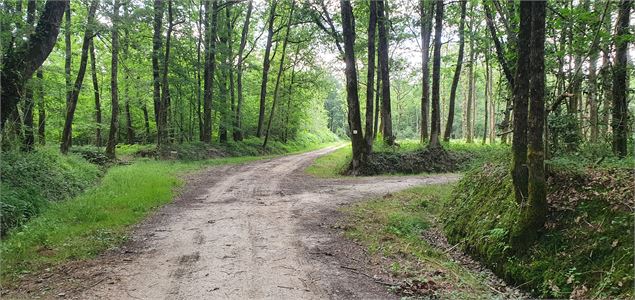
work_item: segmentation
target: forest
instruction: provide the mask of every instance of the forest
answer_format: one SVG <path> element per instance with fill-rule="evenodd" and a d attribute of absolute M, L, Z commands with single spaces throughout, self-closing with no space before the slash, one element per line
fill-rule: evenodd
<path fill-rule="evenodd" d="M 634 183 L 635 51 L 633 1 L 550 0 L 546 1 L 499 0 L 7 0 L 0 3 L 0 119 L 0 295 L 13 299 L 67 297 L 120 299 L 199 298 L 412 298 L 416 299 L 547 298 L 601 299 L 630 298 L 635 293 L 634 242 L 635 187 Z"/>

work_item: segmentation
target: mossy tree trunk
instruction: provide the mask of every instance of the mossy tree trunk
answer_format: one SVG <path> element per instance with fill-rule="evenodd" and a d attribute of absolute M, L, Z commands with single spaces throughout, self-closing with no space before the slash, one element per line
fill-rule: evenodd
<path fill-rule="evenodd" d="M 531 12 L 532 10 L 530 2 L 521 2 L 520 9 L 520 25 L 518 38 L 516 74 L 515 83 L 513 93 L 513 128 L 514 132 L 512 142 L 512 176 L 516 202 L 521 205 L 524 203 L 527 197 L 527 128 L 527 121 L 529 90 L 530 43 L 531 37 Z"/>
<path fill-rule="evenodd" d="M 528 77 L 524 78 L 520 76 L 516 77 L 516 86 L 523 87 L 519 92 L 524 92 L 524 85 L 531 84 L 528 93 L 531 99 L 528 116 L 523 116 L 527 119 L 528 128 L 527 132 L 528 142 L 526 148 L 528 168 L 527 173 L 528 178 L 518 183 L 527 183 L 527 198 L 521 198 L 519 218 L 511 233 L 511 244 L 513 250 L 519 252 L 526 251 L 533 242 L 537 239 L 546 219 L 547 209 L 544 157 L 544 143 L 543 139 L 545 110 L 544 95 L 545 84 L 544 59 L 545 25 L 546 3 L 541 1 L 531 2 L 521 2 L 520 9 L 520 32 L 518 46 L 519 58 L 521 53 L 526 51 L 523 46 L 527 45 L 530 50 L 528 60 Z M 514 151 L 518 150 L 518 145 L 514 144 Z M 523 67 L 519 60 L 518 68 Z M 514 113 L 519 108 L 515 106 Z M 519 133 L 515 132 L 514 137 Z"/>
<path fill-rule="evenodd" d="M 616 49 L 615 63 L 613 69 L 613 106 L 612 127 L 613 135 L 612 144 L 613 152 L 621 158 L 627 156 L 627 137 L 628 111 L 627 102 L 628 90 L 627 65 L 628 39 L 625 38 L 629 33 L 630 12 L 633 0 L 622 0 L 620 4 L 617 23 L 617 30 L 615 39 Z"/>

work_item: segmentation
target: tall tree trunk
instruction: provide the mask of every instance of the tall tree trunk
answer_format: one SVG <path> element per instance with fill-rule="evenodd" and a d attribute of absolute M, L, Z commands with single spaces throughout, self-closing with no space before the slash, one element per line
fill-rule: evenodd
<path fill-rule="evenodd" d="M 344 55 L 346 66 L 345 70 L 348 112 L 348 122 L 351 135 L 352 147 L 352 158 L 350 168 L 352 173 L 356 173 L 359 168 L 366 160 L 368 154 L 366 144 L 363 135 L 362 130 L 360 110 L 358 90 L 358 84 L 357 73 L 355 63 L 355 58 L 354 47 L 355 37 L 353 12 L 351 2 L 346 0 L 340 0 L 342 23 L 342 33 L 344 44 Z"/>
<path fill-rule="evenodd" d="M 434 7 L 436 1 L 421 1 L 420 5 L 421 13 L 421 29 L 422 51 L 422 86 L 421 109 L 421 143 L 427 141 L 429 136 L 428 126 L 429 120 L 430 90 L 429 57 L 430 47 L 430 41 Z M 425 8 L 426 4 L 430 5 L 426 8 Z"/>
<path fill-rule="evenodd" d="M 204 105 L 203 124 L 204 137 L 203 141 L 207 143 L 211 143 L 212 127 L 212 120 L 213 76 L 215 72 L 215 57 L 216 51 L 215 46 L 217 18 L 217 2 L 213 0 L 210 7 L 210 1 L 205 1 L 205 58 L 204 81 Z"/>
<path fill-rule="evenodd" d="M 221 118 L 219 134 L 219 139 L 221 143 L 226 143 L 228 139 L 228 128 L 232 126 L 234 118 L 232 116 L 234 109 L 233 77 L 232 62 L 233 64 L 232 41 L 231 39 L 232 35 L 232 25 L 230 5 L 226 3 L 225 10 L 225 35 L 221 40 L 225 47 L 223 65 L 221 69 L 221 80 L 219 80 L 221 89 L 221 99 L 222 103 L 220 108 L 221 114 Z M 229 90 L 227 90 L 226 82 L 229 82 Z M 228 101 L 228 97 L 230 97 L 230 101 Z"/>
<path fill-rule="evenodd" d="M 43 80 L 44 80 L 42 68 L 40 67 L 37 72 L 39 94 L 38 97 L 39 101 L 38 102 L 38 139 L 40 145 L 46 145 L 46 135 L 45 131 L 46 127 L 46 108 L 45 101 L 44 84 Z"/>
<path fill-rule="evenodd" d="M 298 42 L 296 49 L 292 69 L 290 82 L 288 87 L 287 96 L 287 106 L 285 122 L 284 129 L 285 127 L 284 136 L 284 140 L 285 144 L 288 140 L 289 126 L 290 117 L 292 110 L 291 102 L 292 100 L 292 94 L 293 86 L 295 82 L 296 71 L 296 67 L 298 62 L 300 49 L 300 45 Z M 371 123 L 372 121 L 372 110 L 371 112 Z M 372 129 L 372 123 L 371 125 L 371 131 Z"/>
<path fill-rule="evenodd" d="M 474 117 L 473 112 L 475 101 L 475 95 L 474 68 L 475 60 L 474 39 L 474 35 L 472 34 L 473 26 L 473 22 L 471 18 L 470 23 L 470 41 L 469 45 L 470 59 L 470 63 L 468 69 L 468 95 L 466 111 L 467 132 L 466 141 L 468 143 L 472 143 L 474 136 Z"/>
<path fill-rule="evenodd" d="M 157 129 L 157 143 L 161 144 L 160 136 L 162 130 L 160 120 L 161 90 L 161 81 L 160 70 L 161 64 L 160 62 L 162 46 L 162 23 L 164 11 L 164 7 L 163 0 L 154 0 L 153 7 L 154 14 L 153 23 L 153 44 L 152 48 L 153 88 L 154 116 Z"/>
<path fill-rule="evenodd" d="M 147 143 L 148 139 L 150 136 L 150 132 L 149 115 L 146 103 L 144 102 L 141 107 L 144 117 L 144 124 L 145 132 L 144 143 Z"/>
<path fill-rule="evenodd" d="M 491 73 L 489 59 L 489 48 L 484 52 L 485 60 L 486 76 L 485 80 L 484 105 L 484 129 L 482 143 L 483 145 L 486 144 L 488 133 L 488 125 L 489 111 L 490 109 L 489 104 L 491 91 L 490 80 Z"/>
<path fill-rule="evenodd" d="M 458 85 L 463 61 L 464 51 L 464 34 L 466 11 L 467 1 L 460 1 L 461 7 L 461 17 L 459 25 L 459 49 L 457 61 L 454 75 L 451 87 L 450 94 L 448 114 L 444 136 L 444 141 L 449 141 L 451 137 L 454 118 L 455 110 L 455 104 L 456 92 Z M 470 44 L 472 47 L 472 37 L 470 40 Z M 469 64 L 472 65 L 472 62 Z"/>
<path fill-rule="evenodd" d="M 23 150 L 28 151 L 32 151 L 34 147 L 35 140 L 34 131 L 33 117 L 34 99 L 34 94 L 33 90 L 36 84 L 33 80 L 30 80 L 28 84 L 27 82 L 24 100 L 24 108 L 23 112 L 24 116 L 24 125 L 25 137 L 23 143 Z M 27 11 L 27 21 L 28 31 L 33 30 L 34 26 L 35 18 L 36 4 L 35 0 L 28 0 Z"/>
<path fill-rule="evenodd" d="M 233 42 L 232 38 L 233 34 L 233 26 L 231 20 L 231 16 L 230 7 L 229 4 L 226 8 L 226 24 L 228 33 L 227 38 L 228 64 L 228 68 L 230 101 L 230 113 L 227 114 L 227 119 L 226 123 L 231 126 L 232 136 L 236 135 L 235 134 L 236 128 L 236 113 L 235 77 L 233 61 L 234 61 L 233 47 L 232 46 Z"/>
<path fill-rule="evenodd" d="M 374 119 L 373 136 L 373 140 L 375 140 L 380 129 L 379 124 L 379 119 L 381 103 L 380 101 L 381 89 L 381 73 L 380 62 L 379 60 L 377 61 L 378 65 L 376 69 L 376 80 L 375 89 L 376 93 L 375 94 L 375 112 Z"/>
<path fill-rule="evenodd" d="M 68 106 L 71 101 L 73 89 L 73 85 L 71 77 L 72 58 L 71 27 L 71 7 L 70 2 L 65 9 L 65 28 L 64 26 L 65 32 L 65 72 L 66 94 L 66 101 L 67 109 L 68 111 Z"/>
<path fill-rule="evenodd" d="M 14 112 L 17 112 L 17 105 L 25 83 L 42 64 L 52 50 L 56 42 L 61 20 L 69 1 L 48 0 L 45 5 L 34 32 L 30 35 L 26 42 L 19 45 L 4 56 L 0 79 L 2 88 L 0 97 L 3 101 L 0 101 L 0 126 L 3 130 L 6 122 Z"/>
<path fill-rule="evenodd" d="M 381 62 L 380 64 L 382 80 L 382 101 L 381 110 L 383 139 L 386 144 L 393 145 L 395 141 L 395 136 L 393 135 L 392 128 L 390 85 L 388 37 L 388 31 L 387 26 L 388 20 L 388 16 L 385 9 L 385 1 L 377 1 L 378 31 L 379 31 L 378 52 L 378 58 Z"/>
<path fill-rule="evenodd" d="M 442 46 L 441 41 L 442 28 L 444 9 L 444 4 L 442 0 L 436 3 L 435 22 L 435 32 L 434 45 L 433 62 L 432 95 L 431 134 L 429 146 L 430 148 L 441 147 L 439 140 L 440 128 L 441 127 L 440 120 L 440 93 L 441 49 Z"/>
<path fill-rule="evenodd" d="M 130 145 L 134 144 L 134 130 L 130 105 L 130 96 L 129 92 L 130 78 L 130 70 L 128 67 L 124 67 L 125 76 L 124 85 L 125 110 L 126 120 L 126 142 Z M 123 50 L 124 66 L 126 66 L 125 60 L 127 60 L 129 56 L 129 48 L 130 40 L 128 26 L 124 26 L 124 45 Z M 128 1 L 124 6 L 124 22 L 129 22 L 129 16 Z"/>
<path fill-rule="evenodd" d="M 253 0 L 249 0 L 247 6 L 247 10 L 242 30 L 241 36 L 241 40 L 239 49 L 238 53 L 237 74 L 237 102 L 235 119 L 234 128 L 234 137 L 233 135 L 235 141 L 243 141 L 242 120 L 242 107 L 244 99 L 243 98 L 243 88 L 242 81 L 243 77 L 244 57 L 244 52 L 247 40 L 252 10 L 253 10 Z"/>
<path fill-rule="evenodd" d="M 196 70 L 197 84 L 197 101 L 196 112 L 198 120 L 199 138 L 200 141 L 203 141 L 203 121 L 201 112 L 202 104 L 202 95 L 201 91 L 202 87 L 201 72 L 201 46 L 203 42 L 204 38 L 204 34 L 202 29 L 203 21 L 203 4 L 204 0 L 201 0 L 199 6 L 197 25 L 198 36 L 197 39 L 197 66 Z"/>
<path fill-rule="evenodd" d="M 611 51 L 610 47 L 610 43 L 604 43 L 606 44 L 602 50 L 603 54 L 602 59 L 602 65 L 601 70 L 602 78 L 603 100 L 602 107 L 603 105 L 602 120 L 602 136 L 608 136 L 610 125 L 610 120 L 612 100 L 612 76 L 611 78 L 612 71 L 612 67 L 610 61 Z M 607 32 L 611 32 L 612 24 L 611 20 L 607 20 L 604 25 L 604 29 Z"/>
<path fill-rule="evenodd" d="M 111 159 L 115 159 L 115 150 L 117 143 L 117 136 L 119 124 L 119 113 L 118 90 L 118 66 L 119 44 L 119 34 L 118 30 L 119 24 L 119 16 L 120 0 L 113 0 L 112 26 L 111 65 L 111 119 L 107 144 L 106 149 L 106 156 Z"/>
<path fill-rule="evenodd" d="M 87 18 L 87 24 L 83 40 L 81 53 L 80 64 L 76 80 L 73 87 L 71 100 L 67 104 L 67 109 L 65 123 L 62 135 L 62 139 L 60 147 L 61 153 L 66 154 L 70 148 L 71 144 L 72 126 L 74 115 L 82 85 L 87 65 L 89 45 L 93 37 L 93 30 L 95 14 L 98 4 L 98 0 L 93 0 L 90 5 Z"/>
<path fill-rule="evenodd" d="M 521 40 L 528 37 L 522 31 L 530 31 L 530 36 L 528 65 L 529 77 L 525 78 L 517 77 L 516 85 L 524 85 L 521 80 L 531 82 L 529 110 L 528 119 L 528 146 L 527 150 L 528 174 L 528 188 L 527 201 L 520 202 L 520 210 L 519 219 L 511 233 L 511 241 L 512 249 L 520 252 L 527 251 L 529 247 L 538 237 L 540 231 L 544 225 L 548 210 L 547 206 L 544 159 L 544 144 L 543 140 L 545 108 L 544 97 L 544 83 L 545 79 L 544 64 L 545 20 L 546 10 L 546 1 L 529 2 L 529 15 L 524 15 L 523 8 L 526 2 L 521 2 L 521 8 L 519 44 L 519 56 L 521 53 L 520 46 L 527 43 Z M 526 29 L 522 25 L 527 25 L 525 19 L 530 19 L 530 27 Z M 514 113 L 519 108 L 515 106 Z"/>
<path fill-rule="evenodd" d="M 262 147 L 266 150 L 267 143 L 269 138 L 272 121 L 274 117 L 275 109 L 279 96 L 279 88 L 281 76 L 283 72 L 284 68 L 284 63 L 287 45 L 288 43 L 295 5 L 295 0 L 292 0 L 289 14 L 289 18 L 286 27 L 286 32 L 285 37 L 283 41 L 282 55 L 279 63 L 279 68 L 276 80 L 274 91 L 274 97 L 266 130 L 265 137 Z"/>
<path fill-rule="evenodd" d="M 261 138 L 264 124 L 265 116 L 265 108 L 267 88 L 269 68 L 270 68 L 270 54 L 273 40 L 274 30 L 275 13 L 277 1 L 270 1 L 270 8 L 268 24 L 268 34 L 266 43 L 265 47 L 265 51 L 263 65 L 263 73 L 262 77 L 260 94 L 259 111 L 259 115 L 257 131 L 256 136 Z"/>
<path fill-rule="evenodd" d="M 588 80 L 589 84 L 588 89 L 588 102 L 589 106 L 590 138 L 590 142 L 596 143 L 599 135 L 598 122 L 597 92 L 597 78 L 596 74 L 597 70 L 597 66 L 598 52 L 593 49 L 594 53 L 591 55 L 590 59 L 588 73 L 589 71 Z"/>
<path fill-rule="evenodd" d="M 365 136 L 366 144 L 369 154 L 372 150 L 372 146 L 374 138 L 373 123 L 373 109 L 375 76 L 375 55 L 376 51 L 375 42 L 375 36 L 377 25 L 377 1 L 370 1 L 369 8 L 368 40 L 367 44 L 368 54 L 367 82 L 366 83 L 366 103 L 365 126 Z"/>
<path fill-rule="evenodd" d="M 159 120 L 160 126 L 158 126 L 159 130 L 159 145 L 170 144 L 168 119 L 170 110 L 170 103 L 171 105 L 169 86 L 169 65 L 171 45 L 171 37 L 174 25 L 173 20 L 172 0 L 168 0 L 168 28 L 166 32 L 165 53 L 163 61 L 163 65 L 161 89 L 161 99 L 159 108 Z"/>
<path fill-rule="evenodd" d="M 91 71 L 93 87 L 94 94 L 95 108 L 95 114 L 96 130 L 95 135 L 95 144 L 97 147 L 101 147 L 102 143 L 101 129 L 102 125 L 102 116 L 99 87 L 96 68 L 96 63 L 94 45 L 92 39 L 89 46 L 90 55 Z"/>
<path fill-rule="evenodd" d="M 27 152 L 32 151 L 34 147 L 35 137 L 34 138 L 33 117 L 34 96 L 33 89 L 33 82 L 31 81 L 27 84 L 24 96 L 23 120 L 24 124 L 24 137 L 22 150 Z"/>
<path fill-rule="evenodd" d="M 512 143 L 512 176 L 516 201 L 519 205 L 526 202 L 528 192 L 527 187 L 528 182 L 527 157 L 527 115 L 528 111 L 530 59 L 531 22 L 532 6 L 531 2 L 521 2 L 520 7 L 520 29 L 518 38 L 516 74 L 514 89 L 513 129 L 514 131 Z"/>
<path fill-rule="evenodd" d="M 627 104 L 628 92 L 628 85 L 627 70 L 628 64 L 627 60 L 628 50 L 628 40 L 624 38 L 629 32 L 630 12 L 633 2 L 632 0 L 621 0 L 619 7 L 617 22 L 617 30 L 615 38 L 615 49 L 616 47 L 615 62 L 613 68 L 613 93 L 612 98 L 613 102 L 612 119 L 612 130 L 613 134 L 612 145 L 613 151 L 618 157 L 623 158 L 627 156 L 628 116 L 628 108 Z"/>

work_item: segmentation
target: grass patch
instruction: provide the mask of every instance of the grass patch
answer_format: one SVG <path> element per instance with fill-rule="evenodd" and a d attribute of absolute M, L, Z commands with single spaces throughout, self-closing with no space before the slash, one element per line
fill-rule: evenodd
<path fill-rule="evenodd" d="M 0 278 L 4 281 L 16 280 L 20 275 L 60 264 L 66 261 L 90 258 L 109 248 L 116 246 L 126 240 L 128 227 L 140 221 L 155 209 L 171 201 L 174 195 L 175 188 L 181 185 L 182 181 L 178 178 L 179 174 L 209 166 L 241 163 L 261 159 L 263 157 L 231 157 L 198 162 L 179 162 L 142 160 L 130 165 L 115 166 L 109 169 L 100 184 L 69 200 L 51 203 L 45 211 L 22 226 L 11 231 L 0 243 Z"/>
<path fill-rule="evenodd" d="M 552 168 L 547 184 L 548 188 L 549 214 L 541 236 L 534 246 L 523 255 L 515 256 L 509 252 L 509 232 L 517 219 L 518 207 L 514 199 L 508 161 L 503 158 L 468 172 L 458 184 L 453 196 L 444 204 L 442 215 L 445 230 L 451 243 L 462 243 L 464 249 L 484 262 L 503 278 L 512 283 L 521 286 L 536 296 L 550 298 L 615 298 L 624 299 L 633 297 L 633 279 L 634 243 L 633 234 L 634 218 L 632 209 L 634 192 L 632 169 L 618 169 L 587 168 L 582 175 L 579 170 L 564 171 L 556 167 Z"/>
<path fill-rule="evenodd" d="M 348 166 L 351 158 L 351 146 L 347 145 L 332 152 L 321 156 L 316 159 L 305 171 L 306 173 L 320 177 L 324 178 L 333 177 L 337 177 L 342 176 L 343 173 Z"/>
<path fill-rule="evenodd" d="M 359 203 L 345 209 L 346 235 L 368 247 L 371 255 L 387 258 L 389 262 L 385 267 L 386 271 L 408 283 L 399 287 L 397 291 L 404 295 L 409 295 L 409 292 L 403 293 L 404 286 L 408 288 L 419 286 L 414 293 L 418 296 L 446 299 L 469 299 L 481 298 L 488 299 L 495 297 L 484 283 L 482 275 L 468 270 L 453 261 L 450 256 L 422 239 L 422 234 L 427 230 L 436 226 L 437 221 L 435 215 L 438 211 L 440 202 L 451 195 L 452 184 L 437 184 L 417 187 L 382 198 Z M 423 290 L 421 284 L 411 284 L 415 282 L 425 283 Z"/>

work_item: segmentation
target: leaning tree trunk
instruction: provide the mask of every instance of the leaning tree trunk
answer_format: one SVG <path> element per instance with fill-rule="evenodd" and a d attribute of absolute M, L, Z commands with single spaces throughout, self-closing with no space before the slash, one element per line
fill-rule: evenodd
<path fill-rule="evenodd" d="M 435 1 L 430 1 L 428 2 L 422 1 L 420 6 L 421 12 L 421 29 L 422 51 L 422 86 L 421 109 L 421 143 L 427 141 L 429 137 L 428 127 L 429 119 L 430 88 L 429 59 L 430 39 L 431 35 L 433 15 Z M 429 3 L 428 9 L 426 11 L 424 4 Z"/>
<path fill-rule="evenodd" d="M 385 10 L 385 1 L 377 1 L 378 31 L 379 31 L 378 52 L 378 58 L 380 61 L 382 89 L 382 95 L 381 99 L 382 103 L 381 108 L 383 140 L 386 144 L 393 145 L 395 141 L 395 138 L 392 131 L 392 125 L 390 89 L 390 83 L 388 43 L 388 31 L 387 26 L 388 20 L 388 16 Z"/>
<path fill-rule="evenodd" d="M 25 83 L 42 64 L 54 47 L 56 42 L 61 20 L 65 9 L 69 1 L 48 0 L 45 5 L 34 32 L 30 36 L 27 42 L 22 44 L 8 54 L 3 57 L 3 65 L 0 78 L 1 94 L 0 109 L 2 112 L 0 115 L 0 126 L 3 130 L 6 122 L 14 112 L 16 112 L 21 93 Z"/>
<path fill-rule="evenodd" d="M 628 121 L 628 109 L 627 105 L 628 89 L 627 67 L 628 67 L 627 57 L 628 53 L 628 40 L 623 37 L 629 34 L 630 12 L 633 0 L 622 0 L 619 7 L 616 36 L 615 41 L 616 48 L 615 61 L 613 68 L 613 97 L 612 129 L 613 135 L 612 144 L 613 152 L 620 158 L 626 157 L 627 153 L 627 141 L 628 131 L 627 127 Z"/>
<path fill-rule="evenodd" d="M 435 35 L 434 42 L 433 65 L 432 92 L 432 103 L 431 126 L 431 134 L 429 146 L 430 148 L 441 147 L 439 140 L 440 128 L 440 83 L 441 61 L 441 46 L 442 48 L 441 39 L 444 8 L 444 4 L 442 0 L 436 4 L 435 21 Z"/>
<path fill-rule="evenodd" d="M 246 44 L 248 36 L 249 27 L 251 15 L 253 8 L 253 1 L 249 0 L 244 24 L 242 29 L 240 46 L 238 51 L 237 74 L 237 103 L 235 116 L 234 131 L 233 137 L 235 141 L 243 141 L 242 121 L 241 116 L 242 112 L 243 98 L 243 88 L 242 81 L 243 77 L 244 57 L 243 57 Z"/>
<path fill-rule="evenodd" d="M 119 0 L 113 0 L 112 29 L 111 36 L 112 34 L 112 38 L 111 74 L 111 119 L 109 132 L 106 149 L 106 156 L 111 159 L 115 159 L 115 148 L 117 144 L 117 136 L 119 124 L 119 113 L 118 90 L 118 65 L 119 43 L 119 35 L 118 31 L 119 19 L 119 12 L 120 4 Z"/>
<path fill-rule="evenodd" d="M 286 25 L 286 32 L 285 37 L 283 41 L 283 45 L 280 62 L 279 63 L 279 68 L 276 80 L 274 91 L 274 97 L 266 130 L 265 137 L 262 147 L 264 149 L 266 149 L 267 144 L 270 134 L 271 125 L 273 120 L 276 106 L 279 96 L 279 88 L 281 76 L 283 72 L 284 68 L 284 63 L 286 52 L 287 44 L 288 44 L 291 26 L 295 5 L 295 0 L 292 0 L 291 5 L 288 21 Z"/>
<path fill-rule="evenodd" d="M 93 41 L 91 39 L 89 52 L 90 50 L 91 71 L 93 87 L 94 94 L 95 108 L 95 119 L 96 125 L 95 140 L 95 144 L 97 147 L 101 147 L 102 143 L 101 129 L 102 123 L 102 116 L 99 87 L 97 75 L 95 54 L 94 45 Z"/>
<path fill-rule="evenodd" d="M 444 134 L 444 141 L 449 141 L 451 137 L 454 118 L 455 110 L 455 104 L 456 92 L 458 85 L 460 77 L 462 67 L 464 52 L 464 34 L 466 11 L 467 1 L 464 0 L 460 2 L 461 6 L 461 17 L 459 25 L 459 49 L 457 61 L 454 75 L 451 87 L 449 103 L 448 116 L 446 124 L 446 128 Z M 472 45 L 472 42 L 469 44 Z"/>
<path fill-rule="evenodd" d="M 277 1 L 273 0 L 270 4 L 270 10 L 268 24 L 268 34 L 265 49 L 263 65 L 263 71 L 262 76 L 260 93 L 259 110 L 259 114 L 257 131 L 256 136 L 261 138 L 264 125 L 265 117 L 265 105 L 266 99 L 268 78 L 271 59 L 270 54 L 273 40 L 274 30 L 275 13 Z"/>
<path fill-rule="evenodd" d="M 352 158 L 350 168 L 352 173 L 356 173 L 359 168 L 366 160 L 368 154 L 367 149 L 363 135 L 362 130 L 359 100 L 358 89 L 358 84 L 357 73 L 355 63 L 354 43 L 355 37 L 353 12 L 351 2 L 346 0 L 340 0 L 342 22 L 342 26 L 344 46 L 344 55 L 346 66 L 345 70 L 348 112 L 348 120 L 352 144 Z"/>
<path fill-rule="evenodd" d="M 67 109 L 65 123 L 62 135 L 62 139 L 60 147 L 61 153 L 66 154 L 70 148 L 71 144 L 72 126 L 74 115 L 78 100 L 79 94 L 81 90 L 87 65 L 89 45 L 93 37 L 93 26 L 95 17 L 95 13 L 98 5 L 98 0 L 93 0 L 89 8 L 87 19 L 87 24 L 84 36 L 80 61 L 80 65 L 75 83 L 73 87 L 72 96 L 69 103 L 67 103 Z"/>

